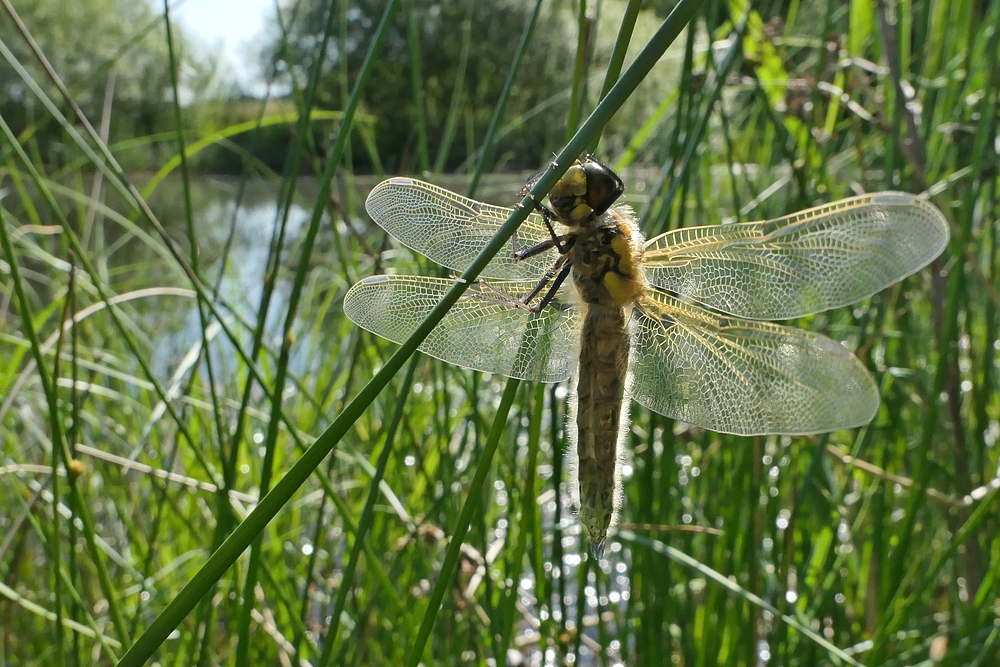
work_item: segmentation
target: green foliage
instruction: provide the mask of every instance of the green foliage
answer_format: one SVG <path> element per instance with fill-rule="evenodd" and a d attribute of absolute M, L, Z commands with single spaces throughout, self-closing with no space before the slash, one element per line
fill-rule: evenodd
<path fill-rule="evenodd" d="M 501 0 L 497 2 L 412 0 L 422 75 L 424 113 L 430 146 L 440 146 L 451 122 L 457 137 L 446 151 L 444 164 L 452 169 L 467 158 L 485 132 L 507 74 L 505 64 L 510 62 L 533 5 L 525 0 Z M 545 103 L 568 87 L 573 37 L 558 11 L 544 12 L 516 81 L 508 111 L 509 118 L 535 112 L 530 123 L 521 126 L 516 134 L 501 142 L 499 154 L 508 154 L 504 161 L 519 169 L 534 167 L 564 133 L 565 117 L 557 107 Z M 403 94 L 410 89 L 411 53 L 405 12 L 400 12 L 391 26 L 383 54 L 375 65 L 371 86 L 363 93 L 363 108 L 376 118 L 376 141 L 385 167 L 392 171 L 409 171 L 415 166 L 416 136 L 416 112 L 412 98 Z M 351 4 L 330 40 L 317 100 L 324 108 L 342 109 L 349 89 L 343 83 L 355 75 L 386 3 L 379 0 L 367 0 Z M 284 85 L 306 81 L 325 27 L 329 3 L 318 0 L 299 2 L 289 14 L 287 32 L 276 31 L 261 57 Z M 357 169 L 367 170 L 373 167 L 360 156 L 356 158 Z"/>
<path fill-rule="evenodd" d="M 397 347 L 358 331 L 343 315 L 341 301 L 354 280 L 378 272 L 432 273 L 436 268 L 393 246 L 367 222 L 360 202 L 375 181 L 335 167 L 384 161 L 393 172 L 417 163 L 405 4 L 386 33 L 353 123 L 343 115 L 384 3 L 334 4 L 333 44 L 324 54 L 307 36 L 321 34 L 331 5 L 302 4 L 278 46 L 292 93 L 274 107 L 193 105 L 168 136 L 147 137 L 169 153 L 149 187 L 150 214 L 128 188 L 129 179 L 75 139 L 80 124 L 54 120 L 18 78 L 3 78 L 20 98 L 0 115 L 0 664 L 113 664 L 137 640 L 161 664 L 359 664 L 512 664 L 523 658 L 545 664 L 716 665 L 985 665 L 997 662 L 1000 585 L 998 337 L 1000 1 L 764 3 L 706 2 L 687 31 L 605 130 L 599 151 L 621 170 L 647 236 L 667 228 L 773 217 L 860 191 L 895 189 L 927 193 L 952 223 L 952 247 L 930 268 L 863 303 L 795 323 L 845 342 L 869 366 L 881 389 L 883 407 L 869 427 L 820 437 L 742 438 L 704 432 L 634 407 L 621 530 L 611 536 L 605 563 L 592 563 L 567 499 L 563 387 L 515 386 L 418 356 L 403 372 Z M 458 116 L 451 113 L 468 5 L 434 8 L 415 1 L 429 152 L 455 163 L 476 155 L 529 7 L 501 4 L 497 27 L 469 32 Z M 594 108 L 623 5 L 605 0 L 582 15 L 592 38 L 577 40 L 576 6 L 539 24 L 531 50 L 562 49 L 550 64 L 536 52 L 521 68 L 502 128 L 548 104 L 523 124 L 540 144 L 503 134 L 496 162 L 539 168 L 561 147 L 575 89 L 582 119 Z M 180 176 L 180 135 L 194 160 L 213 142 L 238 156 L 243 178 L 228 181 Z M 316 166 L 321 179 L 264 179 L 268 169 L 252 158 L 254 132 L 279 130 L 290 161 L 280 167 Z M 524 179 L 487 174 L 479 198 L 512 205 Z M 91 67 L 65 79 L 90 114 L 101 106 Z M 134 7 L 133 23 L 106 38 L 119 45 L 140 33 L 145 9 Z M 181 606 L 176 632 L 162 641 L 146 631 Z M 638 19 L 627 64 L 653 31 L 645 13 Z M 232 546 L 234 539 L 260 537 L 253 559 Z M 70 68 L 61 43 L 47 41 L 46 54 Z M 314 93 L 323 111 L 305 117 L 299 104 Z M 307 89 L 309 68 L 324 60 L 317 90 Z M 257 501 L 268 465 L 276 493 Z M 443 149 L 449 117 L 458 119 L 451 148 Z M 461 192 L 468 180 L 441 176 L 442 185 Z M 24 117 L 54 134 L 24 133 Z M 148 48 L 164 53 L 158 28 Z M 84 31 L 65 38 L 88 49 Z M 0 21 L 4 45 L 17 44 Z M 127 72 L 130 55 L 111 60 Z M 475 25 L 490 13 L 476 4 Z M 595 47 L 576 59 L 576 44 Z"/>
<path fill-rule="evenodd" d="M 170 91 L 169 58 L 162 21 L 153 11 L 149 3 L 126 0 L 83 0 L 67 3 L 56 0 L 30 0 L 16 3 L 16 9 L 31 37 L 85 114 L 97 125 L 105 109 L 108 94 L 113 121 L 110 126 L 109 141 L 114 142 L 150 135 L 169 127 L 170 106 L 164 103 Z M 44 158 L 58 163 L 61 159 L 58 146 L 64 139 L 41 107 L 23 75 L 6 63 L 0 70 L 0 112 L 16 132 L 28 131 L 38 135 L 37 142 L 52 150 L 42 150 Z M 215 76 L 214 63 L 203 55 L 193 51 L 181 36 L 175 40 L 174 57 L 180 61 L 183 77 L 181 90 L 186 99 L 194 99 L 207 92 Z M 29 78 L 43 87 L 48 95 L 58 98 L 57 90 L 14 21 L 5 12 L 0 27 L 0 40 L 26 70 Z"/>

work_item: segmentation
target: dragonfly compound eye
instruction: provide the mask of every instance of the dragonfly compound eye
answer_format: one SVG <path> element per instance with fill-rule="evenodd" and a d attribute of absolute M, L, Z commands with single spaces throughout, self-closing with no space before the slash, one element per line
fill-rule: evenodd
<path fill-rule="evenodd" d="M 581 167 L 586 172 L 587 188 L 586 201 L 597 215 L 601 215 L 611 207 L 624 191 L 624 185 L 619 177 L 608 166 L 593 158 L 589 158 Z"/>

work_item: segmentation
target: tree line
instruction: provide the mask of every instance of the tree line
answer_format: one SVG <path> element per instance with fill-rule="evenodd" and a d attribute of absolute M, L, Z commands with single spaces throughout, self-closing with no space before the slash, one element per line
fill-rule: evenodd
<path fill-rule="evenodd" d="M 406 0 L 395 16 L 362 99 L 359 141 L 349 157 L 356 171 L 466 171 L 475 161 L 535 6 L 535 0 L 498 0 L 487 4 L 473 0 Z M 79 0 L 68 4 L 52 0 L 27 0 L 16 8 L 27 30 L 94 125 L 110 109 L 109 144 L 124 143 L 120 159 L 129 169 L 156 169 L 176 152 L 169 58 L 163 16 L 148 3 L 129 0 Z M 183 121 L 189 142 L 228 127 L 235 127 L 271 113 L 293 114 L 316 66 L 321 68 L 312 109 L 333 112 L 342 110 L 386 6 L 385 0 L 302 0 L 283 8 L 257 37 L 256 62 L 243 65 L 258 70 L 270 93 L 267 100 L 260 99 L 260 89 L 243 90 L 211 54 L 199 49 L 174 22 L 174 55 L 180 75 Z M 579 77 L 577 4 L 544 2 L 522 57 L 496 137 L 490 169 L 535 169 L 566 137 L 574 75 L 578 83 L 576 99 L 594 99 L 601 82 L 597 75 Z M 32 134 L 43 160 L 58 164 L 68 143 L 61 128 L 42 111 L 28 81 L 34 81 L 58 101 L 57 90 L 14 21 L 0 21 L 0 38 L 28 74 L 0 67 L 0 114 L 16 132 Z M 227 135 L 225 140 L 200 152 L 192 164 L 202 171 L 240 173 L 249 167 L 282 170 L 295 123 L 265 123 L 251 130 Z M 583 18 L 587 62 L 606 62 L 610 44 L 597 44 L 595 18 L 590 14 Z M 307 169 L 339 130 L 335 119 L 314 124 L 317 154 L 302 157 Z M 610 0 L 602 5 L 604 15 L 622 11 L 624 1 Z M 645 12 L 653 20 L 670 8 L 663 0 Z M 577 118 L 589 110 L 579 103 Z"/>

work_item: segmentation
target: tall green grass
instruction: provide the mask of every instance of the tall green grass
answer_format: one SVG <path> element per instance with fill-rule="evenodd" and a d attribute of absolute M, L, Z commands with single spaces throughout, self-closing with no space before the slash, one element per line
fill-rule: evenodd
<path fill-rule="evenodd" d="M 367 181 L 344 169 L 353 151 L 370 151 L 373 142 L 351 131 L 367 70 L 340 73 L 353 95 L 319 161 L 325 127 L 314 113 L 317 71 L 295 88 L 295 131 L 270 228 L 248 227 L 253 193 L 267 181 L 251 174 L 224 194 L 244 207 L 211 206 L 203 180 L 182 158 L 245 128 L 192 137 L 177 107 L 174 172 L 142 195 L 98 130 L 74 115 L 71 98 L 48 99 L 26 69 L 17 70 L 65 135 L 63 169 L 49 166 L 29 132 L 0 121 L 0 661 L 12 664 L 263 664 L 519 664 L 747 664 L 990 665 L 1000 658 L 997 516 L 1000 412 L 997 395 L 998 93 L 1000 82 L 1000 2 L 788 3 L 783 23 L 764 23 L 768 6 L 684 1 L 662 24 L 632 3 L 604 3 L 569 13 L 581 34 L 573 88 L 552 93 L 565 108 L 569 143 L 557 163 L 594 146 L 622 172 L 647 236 L 678 226 L 767 218 L 862 191 L 897 189 L 928 193 L 952 224 L 952 247 L 930 268 L 856 307 L 805 318 L 797 324 L 844 341 L 866 362 L 882 389 L 882 410 L 865 429 L 806 438 L 738 438 L 687 427 L 634 406 L 622 523 L 599 564 L 590 560 L 565 492 L 564 389 L 518 384 L 441 364 L 360 332 L 342 314 L 340 302 L 353 281 L 391 266 L 405 272 L 437 270 L 404 253 L 384 254 L 385 240 L 362 212 Z M 505 118 L 506 92 L 485 135 L 469 149 L 467 190 L 487 190 L 496 139 L 524 120 Z M 689 25 L 664 58 L 677 80 L 665 98 L 618 108 L 663 87 L 632 66 L 640 48 L 655 60 L 682 26 Z M 428 145 L 421 127 L 417 162 L 427 170 L 448 147 Z M 385 20 L 419 21 L 407 3 L 388 2 Z M 334 4 L 324 30 L 338 35 L 346 5 Z M 241 236 L 259 237 L 260 261 L 242 255 Z M 537 39 L 531 2 L 520 44 Z M 314 161 L 315 183 L 299 177 L 303 154 Z M 614 42 L 610 67 L 591 40 Z M 399 94 L 420 97 L 421 70 L 414 67 L 412 89 Z M 277 123 L 262 102 L 260 126 Z M 517 91 L 516 60 L 505 91 Z M 560 175 L 549 168 L 537 194 Z"/>

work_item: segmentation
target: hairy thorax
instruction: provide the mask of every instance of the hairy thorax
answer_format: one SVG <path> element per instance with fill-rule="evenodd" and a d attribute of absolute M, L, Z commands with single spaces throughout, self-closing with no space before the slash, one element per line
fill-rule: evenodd
<path fill-rule="evenodd" d="M 643 238 L 634 220 L 630 209 L 626 207 L 610 210 L 575 232 L 575 241 L 568 254 L 573 267 L 573 277 L 584 303 L 602 306 L 627 306 L 632 304 L 645 289 L 645 281 L 640 267 L 643 251 Z"/>

